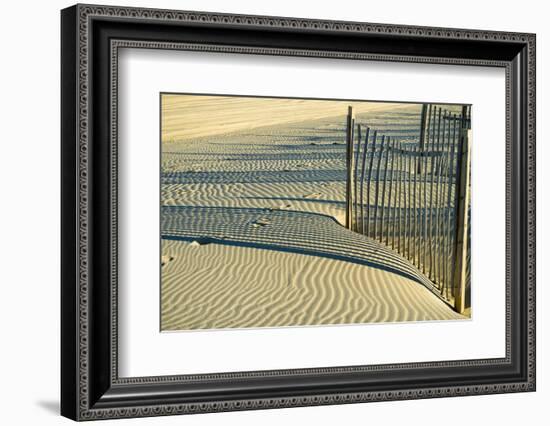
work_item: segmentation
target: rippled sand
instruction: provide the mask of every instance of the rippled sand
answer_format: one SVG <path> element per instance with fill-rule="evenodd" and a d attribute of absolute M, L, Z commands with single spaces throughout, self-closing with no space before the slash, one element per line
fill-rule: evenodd
<path fill-rule="evenodd" d="M 271 327 L 382 322 L 462 319 L 424 286 L 412 280 L 373 267 L 332 259 L 277 251 L 209 244 L 201 246 L 179 241 L 163 241 L 163 253 L 164 257 L 162 297 L 162 330 L 261 327 Z"/>
<path fill-rule="evenodd" d="M 209 136 L 192 136 L 179 141 L 163 143 L 162 168 L 162 211 L 161 218 L 162 252 L 161 329 L 166 330 L 259 327 L 463 319 L 430 289 L 430 283 L 410 264 L 387 248 L 341 226 L 345 210 L 345 146 L 342 139 L 345 115 L 306 119 L 300 116 L 301 121 L 220 133 L 218 128 Z M 387 111 L 370 110 L 358 116 L 387 133 L 413 139 L 414 125 L 418 120 L 418 107 L 393 104 Z M 284 119 L 285 108 L 273 113 L 277 120 Z M 190 135 L 196 124 L 190 119 Z M 235 117 L 235 128 L 243 127 Z M 401 127 L 394 125 L 398 119 Z"/>

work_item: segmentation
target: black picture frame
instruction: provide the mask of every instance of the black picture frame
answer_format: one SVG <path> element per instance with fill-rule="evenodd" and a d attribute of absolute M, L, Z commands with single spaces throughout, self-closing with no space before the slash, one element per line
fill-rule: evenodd
<path fill-rule="evenodd" d="M 88 5 L 76 5 L 61 11 L 61 67 L 62 255 L 61 310 L 61 414 L 75 420 L 83 420 L 239 410 L 528 391 L 535 391 L 535 39 L 533 34 L 255 16 Z M 367 366 L 328 366 L 316 369 L 263 371 L 206 375 L 118 378 L 117 362 L 117 319 L 116 124 L 117 52 L 120 47 L 209 50 L 272 55 L 292 55 L 350 59 L 494 66 L 506 69 L 506 354 L 505 358 Z"/>

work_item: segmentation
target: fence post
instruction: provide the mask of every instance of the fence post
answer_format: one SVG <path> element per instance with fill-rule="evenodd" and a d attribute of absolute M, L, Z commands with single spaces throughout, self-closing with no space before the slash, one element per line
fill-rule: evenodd
<path fill-rule="evenodd" d="M 470 189 L 470 136 L 467 123 L 466 110 L 467 107 L 463 107 L 460 133 L 460 143 L 461 151 L 459 168 L 460 172 L 457 189 L 459 196 L 457 214 L 456 262 L 454 282 L 455 288 L 455 308 L 457 312 L 463 313 L 465 309 L 466 281 L 468 236 L 467 227 L 469 193 Z"/>
<path fill-rule="evenodd" d="M 355 133 L 353 139 L 357 139 L 356 151 L 354 154 L 353 190 L 354 196 L 353 194 L 354 199 L 352 204 L 353 212 L 353 217 L 354 217 L 351 230 L 358 231 L 358 192 L 357 194 L 358 187 L 358 173 L 359 159 L 359 155 L 361 151 L 361 125 L 358 123 L 356 127 L 354 124 L 354 129 L 357 128 L 357 138 L 355 138 Z"/>
<path fill-rule="evenodd" d="M 352 106 L 348 106 L 346 137 L 346 156 L 347 172 L 346 195 L 346 228 L 352 229 L 353 223 L 353 189 L 354 185 L 353 178 L 353 151 L 354 115 Z"/>
<path fill-rule="evenodd" d="M 420 134 L 419 143 L 420 153 L 425 151 L 427 128 L 426 123 L 427 125 L 428 109 L 428 104 L 422 104 L 421 116 L 420 129 Z M 421 164 L 418 164 L 417 174 L 422 174 L 421 168 Z"/>

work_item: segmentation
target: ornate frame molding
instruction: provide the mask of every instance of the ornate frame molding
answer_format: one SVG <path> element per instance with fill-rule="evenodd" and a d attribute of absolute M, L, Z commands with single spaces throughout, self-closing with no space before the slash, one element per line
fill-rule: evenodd
<path fill-rule="evenodd" d="M 64 315 L 63 320 L 75 319 L 77 336 L 71 336 L 67 351 L 76 350 L 73 373 L 76 382 L 64 387 L 77 393 L 74 401 L 63 394 L 64 414 L 77 420 L 176 414 L 392 400 L 528 391 L 535 390 L 535 36 L 531 34 L 348 22 L 133 8 L 78 5 L 65 12 L 67 22 L 75 25 L 67 32 L 76 37 L 74 49 L 76 102 L 76 126 L 74 139 L 64 141 L 64 146 L 73 143 L 76 155 L 74 212 L 76 216 L 75 250 L 64 262 L 75 262 L 76 278 L 64 282 L 64 292 L 72 285 L 76 302 L 75 311 Z M 90 217 L 92 211 L 90 145 L 91 84 L 92 22 L 98 19 L 158 24 L 169 23 L 200 25 L 205 24 L 244 28 L 313 31 L 331 34 L 381 35 L 385 37 L 406 36 L 423 39 L 505 42 L 525 47 L 527 60 L 525 120 L 527 136 L 524 163 L 527 168 L 527 181 L 523 196 L 526 203 L 526 277 L 525 289 L 526 329 L 526 371 L 525 380 L 493 384 L 443 386 L 359 392 L 333 392 L 300 396 L 275 396 L 267 398 L 240 398 L 202 402 L 168 402 L 142 405 L 101 403 L 91 396 L 90 377 L 94 372 L 90 364 L 91 342 L 94 338 L 90 329 L 90 250 L 91 237 Z M 110 332 L 111 355 L 109 371 L 110 386 L 116 389 L 132 385 L 155 385 L 186 382 L 215 382 L 220 380 L 285 376 L 296 377 L 311 374 L 321 375 L 421 368 L 439 368 L 511 364 L 512 321 L 511 300 L 513 296 L 511 259 L 512 253 L 512 192 L 512 139 L 514 130 L 510 124 L 513 112 L 512 98 L 517 82 L 513 81 L 514 65 L 511 60 L 493 60 L 333 51 L 307 49 L 236 46 L 178 42 L 111 39 L 110 45 L 110 102 L 111 174 L 110 275 L 111 279 Z M 116 219 L 117 183 L 117 116 L 118 52 L 119 48 L 146 48 L 209 51 L 244 54 L 293 55 L 344 59 L 436 63 L 504 67 L 506 71 L 507 137 L 506 191 L 507 199 L 506 225 L 507 229 L 506 292 L 506 358 L 494 359 L 352 367 L 329 367 L 320 369 L 286 370 L 187 376 L 169 376 L 123 379 L 118 377 L 117 360 L 117 224 Z"/>

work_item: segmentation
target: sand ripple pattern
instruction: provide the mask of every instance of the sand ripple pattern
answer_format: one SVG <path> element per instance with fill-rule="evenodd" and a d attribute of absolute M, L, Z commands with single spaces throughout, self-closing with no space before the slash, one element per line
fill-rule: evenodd
<path fill-rule="evenodd" d="M 161 235 L 164 240 L 175 240 L 193 242 L 202 245 L 213 243 L 236 246 L 241 246 L 303 254 L 342 260 L 378 268 L 417 281 L 431 290 L 434 286 L 420 271 L 395 252 L 374 240 L 344 228 L 332 218 L 324 215 L 300 212 L 259 209 L 204 207 L 163 206 L 161 213 Z"/>
<path fill-rule="evenodd" d="M 301 325 L 458 319 L 462 317 L 451 310 L 431 291 L 432 285 L 424 276 L 404 259 L 375 241 L 344 228 L 330 217 L 308 213 L 275 211 L 255 209 L 194 207 L 166 207 L 162 209 L 163 254 L 170 260 L 163 269 L 162 308 L 162 330 L 292 326 Z"/>
<path fill-rule="evenodd" d="M 226 246 L 218 244 L 210 244 L 198 246 L 179 240 L 162 240 L 163 252 L 172 259 L 163 269 L 162 308 L 162 330 L 184 330 L 274 327 L 433 320 L 455 320 L 464 318 L 447 307 L 430 291 L 416 282 L 396 274 L 389 274 L 383 270 L 345 261 L 279 251 L 270 251 L 240 246 Z"/>
<path fill-rule="evenodd" d="M 331 117 L 249 129 L 241 121 L 202 134 L 204 125 L 196 125 L 196 129 L 173 128 L 174 132 L 162 146 L 161 211 L 162 259 L 161 326 L 162 330 L 182 330 L 319 325 L 382 322 L 463 319 L 433 292 L 432 283 L 405 259 L 377 242 L 342 227 L 345 205 L 345 145 L 342 138 L 346 116 Z M 386 111 L 376 109 L 360 118 L 389 135 L 398 135 L 411 143 L 415 142 L 419 112 L 408 105 Z M 287 120 L 287 106 L 282 102 L 274 121 Z M 242 108 L 240 100 L 229 102 Z"/>

